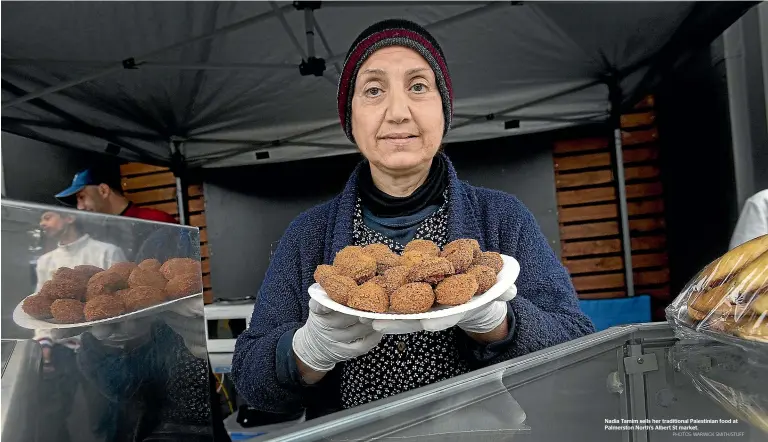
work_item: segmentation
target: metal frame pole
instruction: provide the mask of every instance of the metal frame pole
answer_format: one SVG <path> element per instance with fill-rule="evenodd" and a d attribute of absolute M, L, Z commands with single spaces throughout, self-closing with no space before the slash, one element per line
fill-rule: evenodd
<path fill-rule="evenodd" d="M 573 87 L 542 97 L 514 106 L 485 115 L 479 115 L 457 124 L 452 125 L 451 129 L 454 130 L 477 122 L 483 120 L 487 120 L 489 115 L 502 115 L 519 110 L 548 101 L 566 95 L 584 90 L 601 83 L 601 80 L 590 80 L 590 81 L 578 86 Z M 514 120 L 514 117 L 509 118 Z"/>
<path fill-rule="evenodd" d="M 179 217 L 179 223 L 186 226 L 188 218 L 187 193 L 184 185 L 184 181 L 183 177 L 184 173 L 184 164 L 183 157 L 180 150 L 179 142 L 171 139 L 170 144 L 172 163 L 172 171 L 175 177 L 177 206 Z"/>
<path fill-rule="evenodd" d="M 308 57 L 311 58 L 315 57 L 314 36 L 314 27 L 315 29 L 313 14 L 313 10 L 309 8 L 304 9 L 305 27 L 305 32 L 306 36 L 307 48 Z"/>
<path fill-rule="evenodd" d="M 623 155 L 621 127 L 621 100 L 622 96 L 618 77 L 612 76 L 608 78 L 609 97 L 611 104 L 611 112 L 610 123 L 613 130 L 613 144 L 614 150 L 613 154 L 615 166 L 616 186 L 619 197 L 619 212 L 621 231 L 621 238 L 624 261 L 625 279 L 627 290 L 627 296 L 631 297 L 634 296 L 634 282 L 631 241 L 628 216 L 628 211 L 625 176 L 623 162 Z"/>

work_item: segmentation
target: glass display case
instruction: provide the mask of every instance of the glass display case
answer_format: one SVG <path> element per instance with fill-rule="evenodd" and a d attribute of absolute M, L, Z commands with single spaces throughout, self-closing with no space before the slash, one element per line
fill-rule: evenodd
<path fill-rule="evenodd" d="M 500 364 L 383 400 L 265 434 L 250 440 L 291 441 L 362 441 L 377 440 L 460 441 L 585 441 L 647 442 L 678 441 L 682 437 L 708 437 L 707 440 L 752 442 L 768 440 L 768 434 L 760 427 L 739 419 L 727 409 L 700 392 L 693 381 L 672 357 L 680 343 L 666 322 L 613 328 Z"/>
<path fill-rule="evenodd" d="M 2 440 L 6 442 L 127 441 L 213 441 L 200 258 L 199 232 L 197 228 L 4 200 L 0 204 L 2 212 Z"/>

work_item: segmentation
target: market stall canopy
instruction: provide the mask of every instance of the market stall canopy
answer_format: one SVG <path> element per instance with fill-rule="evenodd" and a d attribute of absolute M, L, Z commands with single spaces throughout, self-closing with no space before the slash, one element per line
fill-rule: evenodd
<path fill-rule="evenodd" d="M 339 126 L 335 99 L 338 73 L 348 46 L 365 27 L 386 17 L 406 17 L 428 28 L 441 43 L 448 61 L 455 89 L 455 120 L 446 142 L 478 140 L 605 120 L 614 102 L 630 105 L 690 50 L 707 45 L 755 3 L 749 2 L 635 2 L 555 3 L 495 2 L 491 3 L 273 2 L 141 2 L 6 2 L 2 16 L 2 130 L 64 146 L 115 153 L 127 159 L 169 164 L 173 158 L 190 166 L 217 167 L 269 161 L 284 161 L 354 152 Z"/>

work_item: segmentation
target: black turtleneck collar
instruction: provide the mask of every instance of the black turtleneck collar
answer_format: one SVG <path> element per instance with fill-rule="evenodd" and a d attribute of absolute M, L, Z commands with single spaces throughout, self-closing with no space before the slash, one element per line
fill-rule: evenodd
<path fill-rule="evenodd" d="M 374 216 L 388 218 L 408 216 L 418 212 L 431 205 L 441 205 L 444 201 L 444 193 L 448 185 L 448 172 L 444 157 L 438 154 L 433 159 L 429 174 L 425 182 L 410 195 L 406 197 L 396 197 L 386 194 L 375 186 L 370 171 L 370 167 L 363 168 L 358 179 L 358 190 L 362 203 Z"/>

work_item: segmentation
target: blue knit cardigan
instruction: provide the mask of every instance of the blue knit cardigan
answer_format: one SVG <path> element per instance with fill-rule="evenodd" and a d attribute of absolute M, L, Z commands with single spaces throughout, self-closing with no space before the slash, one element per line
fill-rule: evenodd
<path fill-rule="evenodd" d="M 302 213 L 287 228 L 273 256 L 258 294 L 249 328 L 238 337 L 233 357 L 232 374 L 237 390 L 250 406 L 264 412 L 294 417 L 306 410 L 308 418 L 338 410 L 335 402 L 340 395 L 338 388 L 339 366 L 319 383 L 310 387 L 281 376 L 281 359 L 276 353 L 279 339 L 287 332 L 291 333 L 305 324 L 308 317 L 308 287 L 314 283 L 313 274 L 318 265 L 331 263 L 336 253 L 352 243 L 353 219 L 357 197 L 357 178 L 360 170 L 368 164 L 362 161 L 350 177 L 342 193 L 330 201 Z M 449 239 L 472 238 L 478 240 L 482 249 L 513 256 L 520 262 L 521 270 L 517 281 L 518 295 L 509 304 L 514 317 L 514 340 L 501 352 L 483 360 L 481 365 L 490 365 L 580 337 L 595 331 L 592 322 L 581 312 L 571 280 L 542 233 L 533 215 L 517 198 L 504 192 L 471 186 L 459 180 L 450 161 L 446 158 L 449 177 Z"/>

